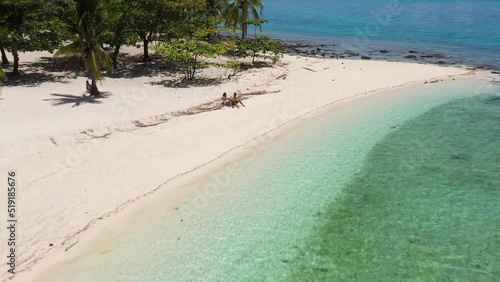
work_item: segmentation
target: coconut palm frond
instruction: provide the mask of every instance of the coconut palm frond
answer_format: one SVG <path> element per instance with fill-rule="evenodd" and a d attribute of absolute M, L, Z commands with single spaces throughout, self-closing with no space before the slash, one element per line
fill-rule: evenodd
<path fill-rule="evenodd" d="M 75 8 L 66 14 L 65 19 L 67 30 L 70 34 L 74 35 L 73 42 L 59 49 L 54 56 L 65 56 L 78 55 L 82 57 L 87 71 L 92 80 L 91 95 L 99 95 L 99 92 L 94 81 L 104 79 L 101 68 L 113 71 L 113 61 L 110 55 L 101 48 L 100 44 L 106 39 L 112 38 L 115 34 L 112 31 L 110 23 L 114 22 L 121 14 L 103 9 L 102 1 L 98 0 L 73 0 Z"/>
<path fill-rule="evenodd" d="M 261 13 L 264 8 L 264 5 L 262 1 L 263 0 L 252 0 L 250 1 L 252 5 L 253 6 L 260 9 L 261 11 Z"/>
<path fill-rule="evenodd" d="M 7 80 L 7 78 L 6 74 L 3 70 L 0 64 L 0 92 L 1 94 L 2 82 L 3 80 Z"/>
<path fill-rule="evenodd" d="M 77 55 L 81 55 L 84 51 L 84 47 L 83 42 L 79 40 L 62 47 L 54 54 L 54 57 L 71 56 Z"/>
<path fill-rule="evenodd" d="M 262 13 L 263 8 L 264 8 L 263 4 L 261 0 L 243 0 L 242 5 L 242 12 L 241 10 L 242 16 L 241 14 L 242 21 L 246 22 L 250 21 L 250 19 L 249 15 L 251 14 L 253 19 L 255 20 L 259 20 Z"/>
<path fill-rule="evenodd" d="M 231 28 L 235 31 L 238 27 L 241 27 L 243 36 L 247 33 L 247 28 L 252 19 L 255 21 L 259 21 L 264 7 L 262 0 L 235 0 L 231 3 L 226 1 L 220 3 L 221 14 L 226 26 Z"/>
<path fill-rule="evenodd" d="M 109 71 L 113 71 L 114 70 L 114 66 L 112 58 L 108 52 L 99 47 L 95 52 L 97 56 L 99 62 L 102 67 Z"/>
<path fill-rule="evenodd" d="M 263 2 L 257 1 L 256 5 L 250 5 L 250 9 L 253 19 L 259 20 L 262 13 L 263 7 L 262 3 Z"/>
<path fill-rule="evenodd" d="M 108 32 L 110 29 L 110 23 L 114 23 L 120 21 L 118 20 L 122 17 L 122 13 L 116 12 L 112 12 L 114 13 L 108 13 L 106 14 L 106 18 L 103 20 L 97 21 L 97 22 L 94 29 L 97 35 Z"/>
<path fill-rule="evenodd" d="M 234 31 L 236 29 L 240 19 L 239 10 L 239 6 L 237 2 L 238 1 L 233 2 L 233 3 L 226 5 L 223 11 L 223 17 L 225 20 L 227 26 L 233 28 Z"/>
<path fill-rule="evenodd" d="M 222 16 L 223 12 L 227 7 L 229 4 L 229 0 L 209 0 L 205 3 L 207 3 L 208 14 L 212 16 Z"/>
<path fill-rule="evenodd" d="M 69 34 L 74 35 L 84 34 L 83 33 L 83 32 L 77 25 L 71 24 L 65 24 L 65 27 Z"/>
<path fill-rule="evenodd" d="M 0 84 L 2 80 L 6 80 L 7 78 L 6 74 L 1 66 L 0 67 Z"/>
<path fill-rule="evenodd" d="M 99 68 L 103 67 L 109 71 L 113 71 L 113 61 L 110 55 L 105 51 L 99 47 L 91 49 L 87 54 L 85 58 L 85 63 L 90 75 L 96 79 L 101 80 L 105 78 Z"/>
<path fill-rule="evenodd" d="M 100 70 L 99 65 L 98 55 L 96 54 L 94 50 L 90 50 L 85 58 L 85 64 L 88 71 L 91 77 L 95 78 L 97 80 L 101 80 L 104 78 Z"/>

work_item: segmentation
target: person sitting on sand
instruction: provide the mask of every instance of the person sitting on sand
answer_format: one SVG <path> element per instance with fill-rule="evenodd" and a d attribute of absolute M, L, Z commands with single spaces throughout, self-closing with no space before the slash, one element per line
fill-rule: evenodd
<path fill-rule="evenodd" d="M 246 107 L 242 102 L 240 98 L 238 98 L 236 93 L 234 93 L 233 97 L 231 99 L 231 104 L 233 107 L 238 105 L 239 104 L 244 105 L 242 106 Z"/>
<path fill-rule="evenodd" d="M 224 92 L 221 99 L 222 99 L 222 105 L 225 106 L 232 106 L 231 99 L 227 98 L 227 94 Z"/>
<path fill-rule="evenodd" d="M 90 94 L 91 90 L 91 85 L 88 81 L 87 79 L 86 84 L 87 93 L 88 91 Z"/>

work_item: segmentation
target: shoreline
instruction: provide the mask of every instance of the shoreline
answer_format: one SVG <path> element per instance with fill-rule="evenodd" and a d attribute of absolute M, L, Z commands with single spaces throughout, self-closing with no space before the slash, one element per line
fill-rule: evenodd
<path fill-rule="evenodd" d="M 389 62 L 394 62 L 426 64 L 448 67 L 458 67 L 473 71 L 489 71 L 493 74 L 500 74 L 500 66 L 489 63 L 482 63 L 465 60 L 465 58 L 458 57 L 445 53 L 439 51 L 439 49 L 401 48 L 387 48 L 387 46 L 392 46 L 391 42 L 386 42 L 382 45 L 377 44 L 379 48 L 374 48 L 366 49 L 348 44 L 344 44 L 341 38 L 337 39 L 333 42 L 328 43 L 311 39 L 314 43 L 310 43 L 307 40 L 287 39 L 268 34 L 263 34 L 281 42 L 283 55 L 296 56 L 319 59 L 336 59 L 359 60 L 369 60 Z M 225 35 L 223 39 L 237 39 L 239 36 L 229 36 Z"/>
<path fill-rule="evenodd" d="M 471 59 L 466 54 L 456 53 L 457 52 L 449 49 L 450 46 L 442 45 L 435 45 L 430 48 L 425 48 L 417 42 L 412 42 L 415 46 L 409 46 L 410 42 L 386 41 L 374 41 L 376 47 L 369 47 L 364 44 L 358 45 L 354 43 L 357 39 L 339 37 L 332 41 L 325 41 L 324 38 L 312 36 L 309 40 L 301 39 L 286 39 L 272 35 L 268 35 L 283 43 L 284 53 L 315 58 L 334 58 L 360 60 L 359 59 L 417 63 L 422 64 L 431 64 L 445 66 L 455 66 L 467 68 L 471 70 L 483 70 L 490 71 L 494 74 L 499 74 L 500 68 L 498 58 L 493 62 L 475 59 Z"/>
<path fill-rule="evenodd" d="M 420 79 L 412 80 L 408 80 L 405 75 L 406 81 L 398 84 L 391 80 L 388 86 L 384 87 L 377 87 L 378 83 L 375 77 L 375 81 L 371 81 L 369 86 L 365 87 L 366 89 L 352 89 L 352 83 L 359 79 L 359 74 L 355 73 L 353 78 L 351 73 L 342 83 L 347 83 L 346 85 L 342 85 L 345 91 L 353 95 L 347 95 L 331 100 L 332 98 L 328 96 L 329 87 L 323 88 L 319 90 L 320 94 L 313 93 L 313 97 L 295 92 L 312 90 L 303 83 L 305 78 L 314 79 L 314 75 L 320 75 L 317 73 L 325 72 L 324 67 L 332 67 L 335 63 L 335 67 L 340 67 L 336 64 L 343 64 L 350 65 L 354 68 L 358 66 L 371 68 L 370 63 L 361 62 L 353 63 L 347 60 L 343 61 L 331 61 L 323 62 L 313 59 L 309 62 L 303 62 L 309 59 L 305 58 L 299 63 L 292 61 L 301 59 L 290 57 L 286 57 L 286 62 L 292 65 L 295 69 L 290 69 L 290 65 L 286 65 L 289 77 L 287 80 L 271 81 L 276 83 L 263 87 L 277 88 L 281 88 L 279 93 L 253 97 L 249 102 L 253 102 L 246 108 L 236 109 L 228 114 L 231 109 L 224 109 L 220 111 L 208 112 L 195 115 L 188 115 L 171 118 L 164 122 L 151 127 L 142 127 L 138 128 L 133 131 L 117 131 L 110 136 L 103 138 L 96 139 L 98 144 L 96 148 L 98 152 L 94 152 L 94 156 L 98 155 L 101 161 L 106 160 L 106 156 L 100 155 L 108 153 L 108 157 L 112 156 L 116 157 L 120 155 L 122 159 L 120 163 L 134 162 L 138 160 L 149 160 L 147 166 L 168 166 L 172 167 L 176 163 L 168 165 L 165 161 L 158 158 L 152 161 L 145 157 L 146 155 L 160 153 L 151 148 L 145 155 L 138 154 L 134 156 L 125 157 L 123 153 L 127 149 L 133 148 L 136 144 L 144 144 L 145 141 L 148 142 L 151 136 L 161 139 L 168 140 L 162 131 L 176 132 L 181 131 L 186 139 L 173 143 L 178 147 L 187 146 L 186 144 L 196 145 L 197 141 L 186 137 L 196 134 L 196 130 L 186 130 L 187 126 L 203 123 L 207 126 L 213 126 L 223 122 L 236 120 L 229 125 L 238 125 L 238 119 L 255 118 L 257 113 L 250 112 L 250 108 L 257 109 L 264 109 L 266 114 L 268 110 L 272 111 L 278 108 L 268 106 L 277 103 L 285 103 L 285 114 L 285 118 L 280 123 L 272 125 L 270 122 L 274 115 L 268 115 L 265 117 L 260 117 L 257 122 L 249 122 L 252 129 L 231 137 L 231 144 L 238 144 L 229 150 L 224 146 L 217 145 L 217 141 L 221 141 L 216 134 L 225 134 L 223 130 L 215 131 L 208 130 L 203 132 L 209 134 L 205 137 L 210 137 L 212 141 L 210 142 L 218 153 L 205 154 L 198 162 L 190 162 L 182 165 L 182 168 L 177 168 L 176 171 L 181 171 L 181 173 L 175 174 L 166 181 L 161 182 L 162 177 L 158 177 L 147 184 L 156 188 L 145 191 L 137 188 L 131 191 L 124 198 L 129 200 L 124 201 L 119 205 L 105 213 L 96 213 L 96 216 L 82 228 L 73 230 L 80 230 L 69 237 L 62 242 L 57 243 L 55 246 L 60 245 L 56 248 L 49 248 L 39 256 L 40 262 L 34 261 L 34 266 L 28 273 L 24 272 L 20 272 L 13 281 L 23 278 L 29 277 L 30 273 L 34 278 L 38 269 L 43 272 L 43 265 L 50 264 L 48 259 L 43 257 L 50 254 L 50 261 L 55 262 L 60 255 L 61 258 L 68 254 L 63 250 L 70 247 L 72 255 L 84 246 L 83 238 L 88 236 L 92 237 L 91 233 L 98 233 L 99 227 L 104 225 L 104 221 L 108 220 L 105 218 L 111 215 L 110 220 L 117 220 L 132 209 L 131 205 L 135 205 L 140 206 L 139 202 L 146 202 L 148 195 L 171 192 L 174 188 L 167 188 L 163 186 L 167 185 L 179 187 L 179 185 L 172 185 L 169 181 L 184 183 L 183 181 L 189 182 L 194 181 L 186 179 L 188 176 L 196 178 L 196 173 L 200 174 L 204 170 L 216 169 L 238 154 L 237 149 L 247 147 L 253 140 L 257 140 L 260 136 L 264 136 L 270 132 L 278 132 L 279 135 L 290 130 L 300 121 L 325 112 L 338 103 L 350 103 L 365 95 L 372 95 L 376 93 L 382 93 L 386 90 L 420 84 L 426 81 L 437 79 L 451 79 L 457 77 L 465 76 L 474 78 L 477 74 L 462 69 L 452 68 L 446 71 L 440 72 L 444 69 L 434 66 L 425 66 L 420 69 L 420 65 L 412 74 L 418 73 Z M 395 73 L 399 72 L 401 68 L 408 67 L 413 64 L 382 62 L 374 63 L 383 65 Z M 115 186 L 126 185 L 127 181 L 123 181 L 117 184 L 116 177 L 129 177 L 123 172 L 117 174 L 108 178 L 107 186 L 111 187 Z M 186 156 L 178 156 L 178 160 L 189 158 L 198 157 L 195 151 L 193 155 L 193 148 L 183 148 L 182 154 Z M 57 152 L 50 152 L 45 155 L 41 155 L 42 160 L 37 163 L 29 165 L 31 166 L 41 164 L 52 156 L 59 156 L 61 151 Z M 301 102 L 287 103 L 291 98 L 285 99 L 279 97 L 285 93 L 291 93 L 295 93 L 292 99 L 298 98 Z M 323 99 L 318 102 L 314 100 L 312 105 L 307 105 L 305 110 L 300 103 L 306 101 L 316 98 Z M 82 179 L 78 172 L 69 172 L 71 179 L 75 182 Z M 96 173 L 92 166 L 87 164 L 87 167 L 82 172 L 88 173 L 92 172 Z M 114 151 L 114 154 L 109 154 L 113 145 L 119 146 L 121 150 Z M 188 192 L 180 189 L 176 189 L 177 196 L 182 197 L 180 194 Z M 431 69 L 435 70 L 440 75 L 435 75 L 427 74 Z M 316 74 L 304 68 L 315 68 L 318 67 Z M 292 82 L 294 75 L 296 80 L 300 80 L 298 84 L 302 84 L 301 87 Z M 160 152 L 167 156 L 173 151 L 165 150 Z M 112 193 L 108 195 L 108 197 L 114 193 L 121 193 L 120 189 L 115 188 Z M 375 75 L 379 71 L 377 66 L 370 73 Z M 83 242 L 74 245 L 74 237 Z M 326 77 L 321 76 L 322 80 L 318 81 L 318 84 L 324 83 Z M 67 144 L 58 144 L 63 147 L 73 144 L 69 140 Z M 290 107 L 294 114 L 289 114 L 286 106 Z M 157 145 L 162 144 L 162 142 L 154 142 L 148 145 Z M 80 215 L 79 221 L 83 223 L 83 219 L 88 218 Z M 88 194 L 86 200 L 92 200 L 92 194 Z M 128 142 L 128 138 L 135 138 L 135 142 Z M 74 196 L 65 195 L 71 199 L 79 199 Z M 77 166 L 69 168 L 77 170 L 82 169 Z M 261 133 L 263 127 L 270 130 Z M 42 146 L 41 150 L 52 150 Z M 46 178 L 55 178 L 55 176 L 47 175 Z M 60 182 L 55 185 L 66 186 Z M 207 119 L 202 121 L 201 115 Z M 86 163 L 93 162 L 89 158 Z M 392 77 L 398 82 L 402 82 L 396 78 Z M 27 206 L 27 203 L 22 203 L 22 206 Z M 184 171 L 182 170 L 190 167 L 192 168 Z M 194 163 L 199 164 L 193 168 Z M 127 168 L 132 171 L 135 168 Z M 153 184 L 160 180 L 159 184 Z M 82 142 L 89 142 L 87 139 Z M 24 161 L 20 164 L 27 164 Z M 157 173 L 163 170 L 156 170 Z M 286 113 L 290 115 L 286 118 Z M 133 157 L 143 157 L 137 159 Z M 110 145 L 106 143 L 115 143 Z M 149 172 L 151 175 L 155 172 Z M 94 189 L 94 192 L 100 191 Z M 426 73 L 419 73 L 421 71 Z M 386 80 L 384 84 L 388 83 Z M 101 165 L 106 165 L 106 161 L 105 163 Z M 114 162 L 107 162 L 109 164 Z M 82 182 L 89 184 L 88 182 Z M 44 191 L 43 189 L 38 191 Z"/>
<path fill-rule="evenodd" d="M 37 281 L 50 281 L 54 274 L 61 273 L 60 268 L 69 267 L 70 270 L 77 270 L 89 255 L 95 255 L 102 254 L 119 247 L 126 240 L 128 235 L 140 229 L 154 225 L 162 218 L 170 216 L 180 212 L 184 220 L 189 219 L 190 215 L 182 211 L 183 203 L 194 201 L 203 193 L 199 187 L 195 187 L 195 184 L 211 182 L 207 179 L 221 172 L 231 171 L 231 163 L 247 158 L 252 152 L 257 153 L 262 149 L 282 138 L 295 129 L 302 127 L 311 120 L 322 116 L 335 109 L 352 106 L 352 104 L 368 95 L 373 96 L 381 96 L 388 91 L 396 91 L 400 89 L 410 89 L 421 84 L 415 81 L 407 85 L 401 85 L 385 89 L 379 89 L 325 105 L 276 128 L 262 135 L 272 134 L 272 140 L 268 143 L 257 143 L 251 142 L 263 136 L 258 136 L 246 143 L 231 149 L 220 156 L 184 175 L 180 175 L 168 180 L 153 191 L 130 203 L 126 206 L 103 216 L 102 220 L 89 228 L 72 250 L 72 252 L 62 253 L 55 259 L 40 265 L 40 270 L 35 271 L 33 277 L 37 277 Z M 462 81 L 474 79 L 462 78 Z M 65 269 L 62 273 L 71 272 Z M 180 189 L 187 186 L 187 190 Z"/>

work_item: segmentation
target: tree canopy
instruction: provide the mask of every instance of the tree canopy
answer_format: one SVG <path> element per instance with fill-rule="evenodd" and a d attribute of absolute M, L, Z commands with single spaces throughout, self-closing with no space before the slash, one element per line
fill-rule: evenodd
<path fill-rule="evenodd" d="M 252 63 L 254 63 L 257 57 L 267 58 L 271 58 L 272 61 L 275 62 L 279 59 L 281 52 L 281 43 L 266 36 L 260 35 L 253 39 L 244 38 L 237 40 L 236 44 L 237 50 L 237 55 L 242 58 L 251 57 L 252 59 Z"/>
<path fill-rule="evenodd" d="M 92 83 L 88 90 L 92 96 L 98 96 L 99 92 L 96 85 L 96 80 L 100 80 L 104 78 L 99 68 L 103 67 L 109 70 L 113 70 L 113 62 L 110 55 L 102 49 L 101 45 L 105 38 L 112 36 L 110 33 L 110 25 L 115 22 L 119 14 L 115 14 L 107 13 L 105 2 L 100 0 L 76 0 L 74 4 L 74 9 L 69 11 L 65 18 L 65 22 L 68 33 L 72 34 L 72 43 L 62 47 L 56 52 L 55 56 L 81 56 L 84 60 L 85 67 L 92 81 Z"/>
<path fill-rule="evenodd" d="M 221 9 L 221 14 L 223 18 L 226 25 L 234 30 L 240 27 L 242 34 L 242 38 L 246 37 L 248 33 L 248 25 L 258 23 L 259 27 L 262 22 L 260 17 L 264 8 L 264 3 L 260 0 L 233 0 L 232 2 L 228 1 L 220 5 Z"/>
<path fill-rule="evenodd" d="M 13 74 L 18 74 L 19 50 L 21 48 L 28 51 L 39 51 L 46 50 L 52 52 L 60 46 L 63 38 L 64 31 L 62 30 L 61 15 L 68 6 L 64 1 L 34 0 L 2 0 L 0 3 L 0 47 L 5 47 L 10 49 L 14 60 Z"/>
<path fill-rule="evenodd" d="M 147 64 L 153 60 L 149 53 L 152 48 L 166 60 L 167 64 L 184 73 L 187 79 L 192 79 L 199 68 L 207 64 L 209 58 L 219 55 L 236 54 L 238 58 L 252 57 L 252 61 L 260 57 L 276 59 L 279 52 L 279 44 L 267 37 L 258 36 L 254 39 L 248 39 L 248 24 L 257 27 L 268 21 L 260 18 L 264 5 L 262 0 L 0 0 L 0 49 L 2 56 L 3 69 L 0 69 L 0 78 L 19 74 L 19 51 L 57 51 L 55 56 L 79 56 L 93 84 L 87 87 L 91 95 L 100 95 L 95 82 L 105 77 L 104 69 L 110 71 L 119 67 L 118 58 L 122 45 L 142 45 L 143 49 L 142 61 Z M 223 27 L 240 32 L 243 39 L 236 41 L 222 39 L 221 32 Z M 11 69 L 7 51 L 11 53 L 14 63 Z"/>
<path fill-rule="evenodd" d="M 5 80 L 7 77 L 2 67 L 1 66 L 0 64 L 0 88 L 2 84 L 1 84 L 3 80 Z"/>

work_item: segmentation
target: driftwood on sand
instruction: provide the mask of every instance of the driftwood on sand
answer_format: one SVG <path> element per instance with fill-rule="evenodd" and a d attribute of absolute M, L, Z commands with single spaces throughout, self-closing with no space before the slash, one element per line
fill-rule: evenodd
<path fill-rule="evenodd" d="M 190 108 L 184 111 L 179 111 L 173 114 L 173 116 L 178 116 L 193 115 L 206 112 L 222 109 L 223 107 L 222 103 L 217 100 L 211 102 L 202 104 L 201 105 Z M 267 91 L 263 90 L 265 91 L 257 91 L 245 93 L 242 93 L 239 95 L 242 100 L 244 100 L 248 99 L 252 96 L 271 94 L 273 94 L 281 92 L 281 90 L 271 91 Z"/>

